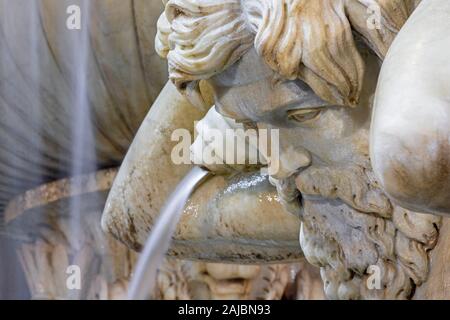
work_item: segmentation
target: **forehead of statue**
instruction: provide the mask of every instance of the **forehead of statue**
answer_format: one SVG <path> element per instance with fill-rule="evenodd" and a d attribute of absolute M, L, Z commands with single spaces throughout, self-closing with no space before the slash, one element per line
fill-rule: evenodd
<path fill-rule="evenodd" d="M 235 63 L 227 69 L 211 78 L 215 85 L 226 87 L 243 86 L 256 82 L 260 80 L 272 77 L 276 75 L 276 72 L 272 70 L 258 54 L 254 48 L 253 48 L 248 51 Z"/>

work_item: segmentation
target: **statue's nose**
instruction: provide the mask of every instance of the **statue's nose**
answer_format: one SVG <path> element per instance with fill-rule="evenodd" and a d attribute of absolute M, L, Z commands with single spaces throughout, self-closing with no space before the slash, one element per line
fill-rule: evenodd
<path fill-rule="evenodd" d="M 278 168 L 273 168 L 274 161 L 269 162 L 272 167 L 270 169 L 270 181 L 276 188 L 282 204 L 287 211 L 297 216 L 301 213 L 299 198 L 300 194 L 295 184 L 295 176 L 301 169 L 311 165 L 311 153 L 302 147 L 293 147 L 291 146 L 284 150 L 280 150 L 280 154 L 278 160 Z"/>
<path fill-rule="evenodd" d="M 302 147 L 296 147 L 290 146 L 285 149 L 279 151 L 278 162 L 272 158 L 271 165 L 271 176 L 276 179 L 280 180 L 289 178 L 296 173 L 301 169 L 310 165 L 311 163 L 311 155 L 309 151 Z M 274 168 L 274 166 L 278 166 L 278 168 Z"/>

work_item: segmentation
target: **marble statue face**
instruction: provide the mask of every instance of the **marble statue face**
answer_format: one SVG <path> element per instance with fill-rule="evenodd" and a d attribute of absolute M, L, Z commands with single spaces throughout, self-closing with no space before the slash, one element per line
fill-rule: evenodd
<path fill-rule="evenodd" d="M 198 262 L 192 264 L 191 276 L 189 280 L 189 285 L 196 299 L 246 299 L 249 297 L 253 280 L 260 274 L 260 266 L 228 265 L 227 264 L 205 263 Z"/>
<path fill-rule="evenodd" d="M 217 111 L 223 115 L 244 123 L 263 128 L 278 129 L 280 137 L 280 170 L 271 178 L 275 181 L 293 180 L 302 172 L 309 168 L 329 169 L 346 168 L 353 166 L 367 167 L 368 155 L 368 132 L 370 123 L 371 97 L 375 90 L 377 75 L 379 71 L 379 60 L 367 51 L 363 51 L 368 69 L 359 105 L 355 107 L 333 105 L 321 99 L 301 80 L 286 80 L 270 69 L 254 50 L 250 50 L 235 65 L 209 80 L 214 92 Z"/>
<path fill-rule="evenodd" d="M 297 276 L 305 290 L 294 289 L 294 296 L 301 293 L 306 293 L 305 298 L 312 297 L 308 290 L 313 289 L 312 282 L 316 283 L 317 279 L 312 271 L 300 264 L 243 265 L 236 264 L 210 263 L 177 259 L 167 259 L 160 270 L 158 277 L 158 283 L 154 297 L 167 300 L 180 299 L 209 300 L 246 300 L 250 299 L 267 300 L 278 300 L 282 298 L 288 286 L 292 286 Z M 318 290 L 313 290 L 316 295 Z"/>
<path fill-rule="evenodd" d="M 361 47 L 360 52 L 366 64 L 366 72 L 358 106 L 333 105 L 322 100 L 301 80 L 286 80 L 270 69 L 254 50 L 250 50 L 236 64 L 210 79 L 209 83 L 213 89 L 217 111 L 226 116 L 253 127 L 278 129 L 280 138 L 280 170 L 270 178 L 276 187 L 286 210 L 301 217 L 302 223 L 300 241 L 304 254 L 310 262 L 321 267 L 326 293 L 329 298 L 392 297 L 408 297 L 412 289 L 409 278 L 404 276 L 402 284 L 391 284 L 387 270 L 392 268 L 397 275 L 408 273 L 408 268 L 401 264 L 386 262 L 386 258 L 401 255 L 413 265 L 424 263 L 418 253 L 403 254 L 399 248 L 394 248 L 394 243 L 401 242 L 410 244 L 417 240 L 407 238 L 396 232 L 397 228 L 404 231 L 407 219 L 423 220 L 427 235 L 434 239 L 438 233 L 432 225 L 434 217 L 427 218 L 393 205 L 377 183 L 372 170 L 369 157 L 369 135 L 372 99 L 381 63 L 368 49 Z M 369 291 L 366 286 L 367 271 L 373 265 L 385 271 L 384 279 L 387 289 Z M 424 247 L 434 245 L 425 240 Z"/>
<path fill-rule="evenodd" d="M 381 7 L 380 28 L 367 29 L 367 1 L 291 0 L 231 0 L 225 4 L 217 0 L 205 3 L 194 0 L 168 1 L 159 21 L 156 45 L 158 53 L 168 59 L 170 79 L 179 91 L 194 105 L 206 108 L 212 104 L 202 96 L 201 81 L 207 81 L 213 91 L 215 108 L 222 115 L 251 128 L 279 130 L 279 170 L 271 171 L 270 181 L 276 188 L 281 202 L 287 211 L 301 219 L 300 241 L 301 249 L 309 262 L 320 267 L 326 294 L 329 298 L 410 298 L 415 288 L 427 280 L 429 260 L 428 253 L 438 238 L 439 218 L 410 211 L 391 202 L 377 177 L 383 168 L 373 171 L 369 150 L 371 139 L 383 147 L 386 141 L 372 138 L 382 134 L 376 111 L 372 126 L 372 107 L 381 65 L 393 41 L 420 1 L 376 0 L 372 3 Z M 379 288 L 367 287 L 370 270 L 378 270 L 382 279 Z M 396 109 L 396 93 L 388 95 L 392 109 Z M 271 216 L 263 223 L 273 227 L 275 218 Z M 395 155 L 399 148 L 389 148 L 389 156 Z M 395 75 L 384 81 L 388 88 Z M 389 118 L 392 110 L 385 110 L 382 115 Z M 269 155 L 270 150 L 258 150 L 263 154 Z"/>

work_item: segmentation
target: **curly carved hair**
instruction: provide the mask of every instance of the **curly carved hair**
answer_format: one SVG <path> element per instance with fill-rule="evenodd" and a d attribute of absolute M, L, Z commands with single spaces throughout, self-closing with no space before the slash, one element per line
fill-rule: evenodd
<path fill-rule="evenodd" d="M 166 7 L 158 22 L 158 34 L 156 38 L 156 49 L 161 56 L 168 59 L 170 78 L 178 88 L 188 94 L 196 89 L 199 81 L 221 72 L 234 63 L 253 45 L 270 67 L 281 75 L 289 79 L 299 78 L 305 82 L 323 99 L 335 104 L 352 106 L 357 104 L 362 85 L 364 70 L 364 62 L 357 49 L 354 35 L 358 34 L 379 57 L 383 59 L 394 37 L 417 5 L 421 0 L 171 0 L 165 1 Z M 369 25 L 372 17 L 379 17 L 378 25 Z"/>

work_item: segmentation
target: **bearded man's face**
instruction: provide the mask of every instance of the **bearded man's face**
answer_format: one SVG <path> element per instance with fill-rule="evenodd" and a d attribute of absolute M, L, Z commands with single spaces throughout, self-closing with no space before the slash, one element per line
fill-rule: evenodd
<path fill-rule="evenodd" d="M 299 216 L 303 222 L 300 234 L 300 242 L 305 256 L 311 263 L 320 266 L 327 296 L 331 298 L 359 298 L 367 289 L 366 282 L 369 266 L 379 266 L 383 277 L 383 286 L 365 296 L 398 298 L 407 297 L 412 290 L 409 277 L 400 275 L 411 274 L 407 267 L 399 266 L 397 260 L 399 253 L 398 246 L 411 245 L 411 241 L 396 231 L 408 219 L 416 214 L 393 206 L 374 179 L 369 158 L 369 136 L 372 99 L 381 63 L 375 55 L 362 47 L 361 52 L 366 64 L 366 72 L 359 103 L 356 107 L 332 105 L 322 100 L 303 81 L 282 79 L 277 73 L 271 70 L 253 50 L 244 55 L 235 65 L 209 80 L 214 92 L 217 112 L 254 127 L 279 130 L 279 169 L 269 178 L 277 188 L 282 202 L 287 210 Z M 427 239 L 418 239 L 425 247 L 430 246 L 438 234 L 435 228 L 428 228 Z M 389 288 L 394 278 L 399 282 Z M 414 283 L 420 283 L 421 279 L 413 279 Z"/>
<path fill-rule="evenodd" d="M 379 60 L 368 52 L 365 55 L 367 67 L 366 77 L 359 105 L 355 107 L 332 105 L 319 98 L 303 81 L 282 79 L 264 63 L 253 49 L 232 67 L 209 80 L 215 96 L 216 109 L 223 115 L 260 129 L 279 129 L 279 167 L 271 176 L 271 180 L 276 186 L 288 209 L 294 214 L 303 216 L 305 206 L 295 206 L 296 202 L 313 202 L 338 199 L 347 205 L 362 212 L 378 214 L 385 217 L 391 210 L 390 203 L 378 189 L 371 176 L 369 155 L 369 137 L 371 97 L 375 90 L 377 75 L 379 71 Z"/>

